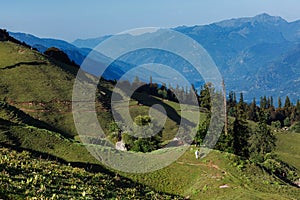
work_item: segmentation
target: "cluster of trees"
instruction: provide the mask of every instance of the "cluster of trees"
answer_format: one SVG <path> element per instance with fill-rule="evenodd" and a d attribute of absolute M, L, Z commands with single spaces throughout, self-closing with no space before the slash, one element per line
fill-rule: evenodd
<path fill-rule="evenodd" d="M 195 92 L 192 91 L 196 91 L 194 86 L 192 84 L 191 88 L 185 87 L 181 87 L 178 85 L 174 88 L 169 83 L 168 87 L 165 83 L 157 84 L 159 83 L 153 83 L 152 81 L 152 77 L 150 77 L 150 83 L 141 82 L 137 76 L 131 84 L 129 81 L 121 81 L 118 83 L 122 89 L 130 91 L 134 91 L 140 93 L 145 93 L 154 96 L 159 97 L 163 99 L 172 101 L 177 102 L 180 100 L 185 103 L 189 104 L 190 103 L 195 103 L 191 101 L 192 94 L 194 97 Z"/>
<path fill-rule="evenodd" d="M 267 124 L 266 115 L 262 112 L 258 112 L 258 125 L 256 128 L 252 128 L 247 121 L 247 111 L 246 113 L 247 104 L 244 103 L 242 97 L 239 102 L 235 104 L 235 108 L 231 107 L 229 108 L 234 109 L 234 113 L 231 114 L 234 115 L 234 120 L 229 125 L 226 131 L 224 129 L 215 147 L 215 149 L 228 152 L 233 153 L 247 159 L 251 159 L 255 162 L 263 162 L 267 154 L 272 152 L 274 150 L 275 146 L 276 139 L 271 130 Z M 210 125 L 211 118 L 211 114 L 209 113 L 204 121 L 199 125 L 197 129 L 197 133 L 195 139 L 195 143 L 199 145 L 206 145 L 204 140 L 206 135 L 208 134 L 208 129 Z"/>
<path fill-rule="evenodd" d="M 154 119 L 147 115 L 140 115 L 134 118 L 134 125 L 130 127 L 124 127 L 124 124 L 117 124 L 116 122 L 112 122 L 109 129 L 110 131 L 110 139 L 115 142 L 121 140 L 125 143 L 126 149 L 137 152 L 142 152 L 144 153 L 153 151 L 158 149 L 161 147 L 162 139 L 162 131 L 156 124 Z M 121 126 L 123 130 L 127 130 L 123 133 L 120 127 Z"/>
<path fill-rule="evenodd" d="M 284 104 L 279 96 L 277 105 L 279 106 L 275 107 L 273 97 L 267 97 L 265 96 L 260 98 L 260 103 L 261 104 L 257 105 L 255 97 L 249 105 L 243 101 L 243 95 L 241 92 L 239 103 L 236 99 L 236 94 L 230 91 L 227 106 L 229 116 L 235 117 L 237 112 L 237 104 L 243 104 L 243 108 L 246 115 L 246 119 L 251 120 L 255 122 L 259 122 L 259 115 L 264 115 L 267 124 L 272 126 L 276 128 L 280 128 L 285 126 L 289 127 L 294 123 L 300 121 L 300 101 L 298 100 L 296 104 L 293 104 L 287 95 L 284 102 Z"/>
<path fill-rule="evenodd" d="M 258 106 L 255 99 L 249 104 L 244 102 L 243 93 L 239 94 L 241 95 L 238 101 L 234 92 L 230 92 L 227 101 L 227 105 L 226 109 L 229 115 L 235 119 L 228 125 L 228 130 L 224 130 L 215 148 L 224 151 L 230 152 L 245 158 L 250 159 L 256 162 L 263 162 L 268 154 L 272 152 L 275 147 L 276 139 L 268 125 L 272 125 L 276 128 L 280 128 L 284 126 L 289 126 L 293 123 L 300 120 L 300 104 L 298 100 L 295 106 L 287 96 L 283 105 L 282 105 L 280 97 L 278 100 L 278 108 L 274 107 L 273 97 L 262 97 L 260 100 L 260 105 Z M 195 139 L 196 143 L 203 145 L 204 139 L 207 133 L 210 121 L 210 113 L 206 119 L 199 125 Z M 206 92 L 214 90 L 208 90 L 209 86 L 204 86 L 199 95 L 199 105 L 209 105 L 209 94 Z M 248 120 L 251 120 L 258 123 L 256 128 L 254 128 L 249 125 Z"/>
<path fill-rule="evenodd" d="M 276 128 L 280 128 L 284 126 L 289 126 L 295 122 L 300 120 L 300 103 L 298 100 L 295 106 L 287 96 L 284 103 L 279 97 L 277 107 L 275 107 L 273 97 L 261 97 L 259 106 L 255 99 L 249 104 L 244 101 L 243 93 L 240 94 L 238 101 L 234 92 L 230 92 L 226 101 L 226 110 L 229 116 L 234 118 L 233 122 L 226 126 L 215 148 L 221 150 L 236 154 L 242 157 L 251 159 L 259 162 L 264 160 L 265 156 L 275 148 L 276 139 L 273 134 L 268 125 L 272 125 Z M 132 83 L 124 81 L 122 84 L 128 89 L 137 88 L 136 92 L 145 93 L 172 101 L 178 102 L 178 99 L 184 100 L 184 103 L 196 103 L 191 101 L 192 96 L 196 95 L 196 99 L 201 108 L 205 108 L 208 112 L 207 117 L 197 128 L 197 133 L 194 142 L 200 145 L 204 145 L 204 139 L 207 134 L 211 119 L 211 97 L 214 95 L 222 95 L 216 91 L 211 83 L 207 83 L 201 87 L 198 93 L 193 85 L 189 88 L 178 87 L 174 88 L 170 85 L 168 87 L 163 82 L 162 84 L 152 83 L 152 79 L 150 76 L 150 84 L 142 83 L 137 76 Z M 151 151 L 160 147 L 161 142 L 161 131 L 157 136 L 149 138 L 136 138 L 127 133 L 123 134 L 123 138 L 129 150 L 147 152 Z M 135 121 L 140 126 L 150 125 L 151 119 L 146 116 L 139 116 Z M 251 120 L 257 122 L 258 126 L 254 129 L 248 124 L 247 120 Z"/>

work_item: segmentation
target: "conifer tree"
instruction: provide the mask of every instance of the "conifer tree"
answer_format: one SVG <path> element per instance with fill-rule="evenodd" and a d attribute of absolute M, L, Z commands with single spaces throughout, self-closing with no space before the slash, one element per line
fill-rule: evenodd
<path fill-rule="evenodd" d="M 278 108 L 281 109 L 282 107 L 282 102 L 280 97 L 278 97 Z"/>
<path fill-rule="evenodd" d="M 292 105 L 290 100 L 288 96 L 286 96 L 284 107 L 284 109 L 289 109 L 291 106 Z"/>
<path fill-rule="evenodd" d="M 249 130 L 247 125 L 245 111 L 244 103 L 243 99 L 243 95 L 241 92 L 240 96 L 240 100 L 237 106 L 237 111 L 235 119 L 233 125 L 233 133 L 232 131 L 233 137 L 233 150 L 236 155 L 239 155 L 243 157 L 248 157 L 249 154 L 248 149 Z"/>
<path fill-rule="evenodd" d="M 260 162 L 264 161 L 264 158 L 266 154 L 272 152 L 274 149 L 276 145 L 276 138 L 271 131 L 266 122 L 267 119 L 265 118 L 264 113 L 260 113 L 260 118 L 258 126 L 255 132 L 250 138 L 249 143 L 250 145 L 249 150 L 249 154 L 251 159 L 256 162 Z"/>
<path fill-rule="evenodd" d="M 248 116 L 249 120 L 256 121 L 254 122 L 258 121 L 257 111 L 256 100 L 254 97 L 253 100 L 250 106 L 249 114 Z"/>

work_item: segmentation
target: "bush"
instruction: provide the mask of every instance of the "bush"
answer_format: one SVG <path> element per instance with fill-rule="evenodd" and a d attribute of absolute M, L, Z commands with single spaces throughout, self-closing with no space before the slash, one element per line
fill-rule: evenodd
<path fill-rule="evenodd" d="M 293 126 L 292 126 L 290 130 L 293 132 L 298 133 L 300 133 L 300 122 L 295 123 Z"/>
<path fill-rule="evenodd" d="M 128 150 L 139 152 L 145 152 L 143 153 L 150 152 L 156 150 L 160 148 L 162 143 L 161 136 L 162 132 L 160 131 L 155 136 L 154 134 L 157 129 L 156 124 L 151 117 L 147 115 L 143 116 L 139 115 L 134 120 L 135 124 L 131 133 L 122 133 L 122 138 Z"/>
<path fill-rule="evenodd" d="M 262 167 L 267 171 L 270 173 L 275 175 L 281 179 L 282 179 L 289 182 L 293 182 L 299 179 L 299 177 L 297 173 L 295 168 L 280 160 L 275 158 L 271 158 L 266 160 L 262 163 Z"/>
<path fill-rule="evenodd" d="M 284 122 L 284 126 L 288 126 L 287 127 L 291 126 L 291 123 L 289 117 L 288 117 L 286 118 L 285 118 Z"/>
<path fill-rule="evenodd" d="M 281 124 L 280 121 L 273 121 L 271 124 L 272 127 L 277 129 L 281 128 Z"/>

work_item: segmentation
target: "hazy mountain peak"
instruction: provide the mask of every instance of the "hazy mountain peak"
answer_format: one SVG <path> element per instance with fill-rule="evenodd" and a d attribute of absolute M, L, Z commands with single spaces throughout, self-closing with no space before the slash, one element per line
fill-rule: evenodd
<path fill-rule="evenodd" d="M 215 24 L 221 27 L 235 27 L 240 26 L 246 23 L 252 23 L 250 24 L 261 23 L 265 23 L 274 25 L 278 25 L 287 23 L 287 21 L 282 18 L 278 16 L 272 16 L 266 13 L 262 13 L 253 17 L 237 18 L 235 18 L 218 22 Z"/>
<path fill-rule="evenodd" d="M 76 39 L 76 40 L 72 42 L 72 44 L 80 48 L 88 48 L 92 49 L 96 47 L 98 44 L 112 36 L 113 35 L 106 35 L 104 36 L 99 37 L 95 38 L 81 39 Z"/>
<path fill-rule="evenodd" d="M 266 23 L 266 22 L 273 23 L 286 23 L 288 22 L 279 16 L 272 16 L 266 13 L 261 13 L 263 14 L 260 14 L 254 17 L 253 19 L 259 22 Z"/>

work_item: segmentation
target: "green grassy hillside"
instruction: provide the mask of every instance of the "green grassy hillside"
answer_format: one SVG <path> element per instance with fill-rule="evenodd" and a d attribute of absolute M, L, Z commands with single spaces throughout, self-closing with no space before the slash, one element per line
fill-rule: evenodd
<path fill-rule="evenodd" d="M 71 100 L 71 94 L 72 86 L 73 76 L 65 70 L 51 63 L 46 57 L 35 51 L 33 51 L 25 47 L 9 42 L 0 42 L 0 58 L 1 56 L 0 65 L 1 77 L 0 81 L 1 89 L 1 97 L 17 103 L 36 101 L 34 102 L 49 102 L 55 99 L 64 100 Z"/>
<path fill-rule="evenodd" d="M 23 46 L 10 42 L 0 42 L 0 48 L 0 99 L 7 101 L 12 105 L 22 110 L 31 116 L 44 122 L 53 127 L 70 136 L 75 135 L 74 129 L 71 122 L 71 114 L 62 114 L 62 116 L 58 115 L 58 113 L 54 114 L 55 112 L 59 111 L 59 102 L 71 101 L 72 84 L 75 76 L 67 71 L 70 66 L 64 65 L 65 69 L 54 64 L 44 56 L 37 52 Z M 63 113 L 65 109 L 60 111 Z"/>
<path fill-rule="evenodd" d="M 247 161 L 242 161 L 236 156 L 228 153 L 213 151 L 205 158 L 197 161 L 194 156 L 195 147 L 191 147 L 181 158 L 168 167 L 155 172 L 144 174 L 128 174 L 117 172 L 107 169 L 89 153 L 77 137 L 71 110 L 71 98 L 76 68 L 50 59 L 43 55 L 26 47 L 9 42 L 0 42 L 0 143 L 2 147 L 0 152 L 0 197 L 9 198 L 42 197 L 86 199 L 100 198 L 135 199 L 173 199 L 174 196 L 158 194 L 157 192 L 179 196 L 192 199 L 299 199 L 300 193 L 299 188 L 294 187 L 273 175 L 268 173 L 262 168 Z M 180 108 L 179 104 L 153 97 L 149 98 L 137 92 L 130 103 L 130 113 L 132 117 L 148 114 L 150 105 L 158 103 L 162 104 L 168 112 L 169 117 L 163 131 L 163 140 L 171 140 L 178 129 L 178 124 L 180 117 Z M 280 159 L 296 168 L 299 172 L 300 166 L 299 147 L 300 139 L 299 134 L 295 133 L 284 132 L 275 134 L 278 139 L 276 152 Z M 100 124 L 106 130 L 112 119 L 109 109 L 109 97 L 100 95 L 99 100 L 96 104 Z M 112 84 L 102 80 L 99 88 L 107 93 L 111 92 Z M 193 122 L 193 111 L 184 116 L 189 121 Z M 200 119 L 205 119 L 205 113 L 200 113 Z M 253 122 L 249 122 L 252 129 L 257 125 Z M 94 173 L 84 170 L 84 168 L 91 169 Z M 121 174 L 116 177 L 117 173 Z"/>
<path fill-rule="evenodd" d="M 298 172 L 300 172 L 300 133 L 282 132 L 277 134 L 278 141 L 277 142 L 277 148 L 276 152 L 282 160 L 288 163 L 289 163 L 298 169 Z"/>
<path fill-rule="evenodd" d="M 84 146 L 73 138 L 76 134 L 71 109 L 71 98 L 73 85 L 77 68 L 58 62 L 28 48 L 11 42 L 0 42 L 0 140 L 0 144 L 10 148 L 1 148 L 1 182 L 0 197 L 16 199 L 14 198 L 36 197 L 41 198 L 48 197 L 56 197 L 53 199 L 70 198 L 92 199 L 97 198 L 130 199 L 139 199 L 146 197 L 150 199 L 171 199 L 170 195 L 160 195 L 143 186 L 121 177 L 113 178 L 116 174 L 103 167 L 96 159 L 91 156 Z M 99 113 L 100 123 L 104 126 L 111 122 L 111 118 L 105 107 L 105 100 L 102 104 L 97 102 L 97 109 Z M 95 174 L 86 172 L 82 169 L 65 166 L 61 163 L 66 163 L 76 166 L 102 172 Z M 103 81 L 99 87 L 108 91 L 112 84 Z M 61 161 L 55 163 L 34 158 L 30 155 Z M 18 153 L 10 149 L 24 150 L 32 152 Z M 44 174 L 45 171 L 53 171 L 57 174 Z M 56 180 L 52 185 L 50 180 Z"/>
<path fill-rule="evenodd" d="M 80 168 L 70 166 L 56 162 L 34 157 L 34 156 L 27 151 L 18 152 L 7 148 L 0 147 L 0 198 L 11 199 L 95 199 L 175 199 L 180 198 L 173 195 L 159 194 L 146 187 L 119 176 L 115 176 L 102 173 L 92 173 Z"/>
<path fill-rule="evenodd" d="M 272 176 L 260 168 L 248 162 L 242 162 L 238 161 L 237 156 L 223 152 L 213 151 L 204 160 L 195 160 L 194 153 L 195 148 L 191 147 L 190 151 L 186 152 L 182 157 L 171 165 L 161 170 L 154 172 L 141 175 L 135 174 L 123 174 L 127 177 L 139 182 L 155 188 L 159 191 L 175 194 L 179 194 L 192 199 L 271 199 L 299 199 L 300 191 L 298 188 L 292 187 L 279 179 Z M 224 186 L 227 188 L 219 188 Z"/>
<path fill-rule="evenodd" d="M 0 42 L 0 100 L 4 100 L 11 105 L 16 107 L 23 111 L 32 117 L 41 121 L 51 126 L 68 138 L 77 135 L 75 128 L 71 111 L 71 102 L 73 85 L 78 67 L 67 65 L 49 58 L 48 57 L 21 45 L 10 42 Z M 110 116 L 106 116 L 107 112 L 101 112 L 101 116 L 104 120 Z M 107 83 L 103 83 L 103 87 L 107 88 L 109 84 Z M 96 107 L 100 110 L 103 111 L 101 104 Z M 89 78 L 94 79 L 94 77 L 87 75 Z M 101 121 L 106 127 L 106 122 Z"/>

